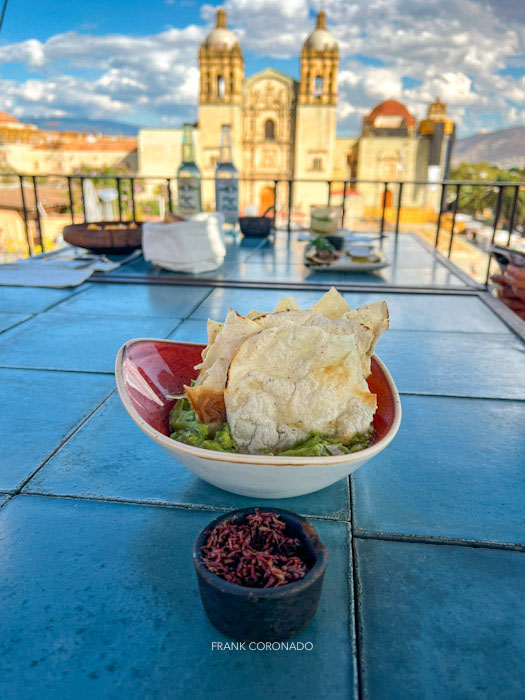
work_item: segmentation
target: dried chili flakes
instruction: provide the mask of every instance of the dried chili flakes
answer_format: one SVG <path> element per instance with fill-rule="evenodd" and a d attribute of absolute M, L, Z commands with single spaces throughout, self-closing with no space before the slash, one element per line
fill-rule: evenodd
<path fill-rule="evenodd" d="M 308 569 L 308 554 L 300 539 L 288 536 L 285 523 L 275 512 L 259 512 L 257 508 L 255 513 L 247 515 L 243 522 L 231 521 L 223 522 L 207 533 L 208 537 L 205 544 L 201 549 L 203 562 L 209 571 L 229 582 L 248 587 L 266 588 L 284 585 L 304 577 Z"/>

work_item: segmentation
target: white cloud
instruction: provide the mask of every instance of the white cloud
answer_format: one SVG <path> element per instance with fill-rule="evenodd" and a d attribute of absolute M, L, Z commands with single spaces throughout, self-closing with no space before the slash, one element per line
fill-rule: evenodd
<path fill-rule="evenodd" d="M 523 62 L 524 32 L 515 0 L 323 0 L 331 31 L 339 41 L 341 60 L 339 79 L 339 116 L 341 129 L 357 133 L 362 116 L 383 98 L 401 99 L 420 119 L 425 113 L 429 103 L 438 94 L 449 104 L 449 113 L 467 130 L 493 124 L 495 129 L 524 119 L 521 108 L 525 100 L 525 80 L 514 76 Z M 206 3 L 200 10 L 200 22 L 181 29 L 170 28 L 155 35 L 131 37 L 117 34 L 100 36 L 70 32 L 53 36 L 43 43 L 34 39 L 0 46 L 0 64 L 22 64 L 39 77 L 24 81 L 0 80 L 0 107 L 24 118 L 62 114 L 92 118 L 115 118 L 148 112 L 164 123 L 195 117 L 198 88 L 198 46 L 213 23 L 216 7 Z M 298 74 L 299 55 L 304 38 L 313 26 L 313 12 L 319 8 L 322 0 L 225 0 L 230 27 L 238 34 L 244 53 L 295 60 Z M 501 73 L 510 66 L 514 72 Z"/>

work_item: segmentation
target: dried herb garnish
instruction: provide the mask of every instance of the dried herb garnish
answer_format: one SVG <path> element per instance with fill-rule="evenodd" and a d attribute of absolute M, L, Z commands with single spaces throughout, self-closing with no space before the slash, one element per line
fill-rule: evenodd
<path fill-rule="evenodd" d="M 309 567 L 307 552 L 300 539 L 288 536 L 286 532 L 286 524 L 275 512 L 260 512 L 257 508 L 255 513 L 247 515 L 243 522 L 231 521 L 223 522 L 207 533 L 208 537 L 205 544 L 201 549 L 203 562 L 209 571 L 229 582 L 248 587 L 266 588 L 284 585 L 304 577 Z"/>

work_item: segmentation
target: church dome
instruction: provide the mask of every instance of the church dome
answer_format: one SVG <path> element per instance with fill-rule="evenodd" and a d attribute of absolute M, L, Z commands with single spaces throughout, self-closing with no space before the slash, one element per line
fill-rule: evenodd
<path fill-rule="evenodd" d="M 374 108 L 367 117 L 368 122 L 372 125 L 382 118 L 398 118 L 406 123 L 407 126 L 415 126 L 415 119 L 414 117 L 403 104 L 395 100 L 387 100 L 375 106 Z"/>
<path fill-rule="evenodd" d="M 323 11 L 319 11 L 317 15 L 316 27 L 307 38 L 304 44 L 304 48 L 316 51 L 320 51 L 337 49 L 337 43 L 335 39 L 326 28 L 326 13 Z"/>
<path fill-rule="evenodd" d="M 227 28 L 227 20 L 226 11 L 222 8 L 218 8 L 216 15 L 216 27 L 209 33 L 204 42 L 204 46 L 208 49 L 231 50 L 235 46 L 239 44 L 237 37 L 232 31 Z"/>

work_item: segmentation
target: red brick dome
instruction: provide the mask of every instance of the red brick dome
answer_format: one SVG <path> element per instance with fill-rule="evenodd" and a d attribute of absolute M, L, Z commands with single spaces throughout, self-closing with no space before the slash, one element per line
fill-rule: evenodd
<path fill-rule="evenodd" d="M 372 125 L 378 117 L 385 116 L 396 116 L 402 118 L 405 122 L 407 126 L 415 126 L 415 118 L 407 109 L 403 104 L 395 100 L 387 100 L 374 107 L 374 108 L 367 117 L 368 122 Z"/>
<path fill-rule="evenodd" d="M 18 119 L 11 115 L 5 112 L 1 111 L 0 112 L 0 123 L 4 123 L 8 122 L 13 123 L 18 123 L 19 121 Z"/>

